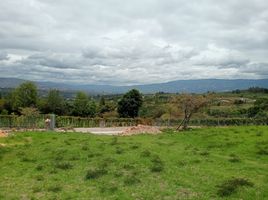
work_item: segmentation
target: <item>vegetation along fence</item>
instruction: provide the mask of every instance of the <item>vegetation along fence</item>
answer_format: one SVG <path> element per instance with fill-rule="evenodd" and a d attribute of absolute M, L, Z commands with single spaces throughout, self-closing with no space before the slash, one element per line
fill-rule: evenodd
<path fill-rule="evenodd" d="M 109 118 L 105 119 L 101 118 L 87 118 L 67 116 L 56 116 L 56 127 L 74 128 L 77 127 L 106 127 L 129 126 L 133 126 L 139 124 L 159 126 L 177 126 L 181 121 L 181 119 L 173 120 L 150 119 L 138 118 L 133 119 L 131 118 Z M 41 115 L 37 117 L 31 117 L 11 115 L 0 115 L 0 128 L 30 128 L 37 129 L 46 127 L 45 123 L 46 115 Z M 215 118 L 211 119 L 193 119 L 190 121 L 190 125 L 199 126 L 217 126 L 240 125 L 268 125 L 268 119 L 242 118 Z"/>

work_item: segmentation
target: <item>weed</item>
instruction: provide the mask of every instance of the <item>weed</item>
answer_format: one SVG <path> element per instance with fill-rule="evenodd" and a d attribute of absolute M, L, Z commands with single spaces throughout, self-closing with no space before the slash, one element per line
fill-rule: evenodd
<path fill-rule="evenodd" d="M 235 163 L 236 162 L 240 162 L 240 158 L 234 154 L 230 154 L 230 158 L 228 160 L 231 162 Z"/>
<path fill-rule="evenodd" d="M 37 193 L 42 191 L 40 187 L 36 186 L 34 187 L 33 188 L 33 193 Z"/>
<path fill-rule="evenodd" d="M 29 158 L 24 156 L 24 157 L 21 158 L 21 161 L 24 162 L 32 162 L 33 163 L 37 161 L 34 159 Z"/>
<path fill-rule="evenodd" d="M 140 156 L 143 157 L 150 157 L 151 156 L 151 152 L 149 150 L 145 150 L 141 152 Z"/>
<path fill-rule="evenodd" d="M 80 155 L 73 155 L 68 159 L 71 161 L 80 160 Z"/>
<path fill-rule="evenodd" d="M 101 168 L 97 169 L 89 169 L 86 173 L 85 179 L 87 180 L 92 179 L 96 179 L 101 177 L 102 176 L 106 175 L 108 173 L 107 170 L 104 169 L 104 168 Z"/>
<path fill-rule="evenodd" d="M 38 181 L 43 181 L 44 179 L 45 178 L 41 175 L 37 175 L 36 177 L 35 175 L 35 179 Z"/>
<path fill-rule="evenodd" d="M 116 147 L 116 151 L 115 152 L 116 154 L 120 154 L 124 153 L 124 149 L 123 149 L 120 147 Z"/>
<path fill-rule="evenodd" d="M 263 133 L 262 131 L 258 131 L 256 134 L 256 136 L 260 137 L 261 135 L 262 137 Z"/>
<path fill-rule="evenodd" d="M 19 157 L 22 157 L 26 155 L 27 154 L 23 151 L 19 151 L 15 154 Z"/>
<path fill-rule="evenodd" d="M 82 148 L 83 151 L 85 151 L 89 150 L 89 147 L 87 145 L 83 145 Z"/>
<path fill-rule="evenodd" d="M 38 171 L 42 171 L 44 167 L 45 166 L 38 164 L 40 165 L 37 165 L 35 169 Z"/>
<path fill-rule="evenodd" d="M 218 195 L 222 197 L 227 196 L 229 196 L 235 192 L 236 192 L 237 189 L 242 186 L 246 186 L 253 187 L 254 184 L 251 182 L 245 179 L 241 178 L 233 178 L 224 182 L 219 186 L 218 186 L 219 188 L 217 192 Z"/>
<path fill-rule="evenodd" d="M 48 189 L 46 189 L 50 192 L 52 192 L 56 193 L 61 191 L 62 189 L 62 187 L 58 185 L 53 186 L 48 187 Z"/>
<path fill-rule="evenodd" d="M 200 155 L 203 156 L 208 156 L 209 154 L 209 152 L 207 151 L 204 151 L 200 152 Z"/>
<path fill-rule="evenodd" d="M 102 153 L 91 153 L 87 155 L 88 158 L 99 157 L 103 155 Z"/>
<path fill-rule="evenodd" d="M 136 168 L 132 165 L 130 164 L 125 164 L 124 163 L 123 168 L 128 170 Z"/>
<path fill-rule="evenodd" d="M 257 154 L 262 155 L 268 155 L 268 150 L 263 148 L 259 148 L 257 152 Z"/>
<path fill-rule="evenodd" d="M 181 160 L 183 161 L 178 161 L 178 165 L 181 166 L 185 166 L 187 163 L 188 162 Z"/>
<path fill-rule="evenodd" d="M 151 171 L 154 172 L 160 172 L 164 170 L 164 165 L 162 161 L 159 156 L 158 157 L 157 155 L 153 157 L 151 161 L 152 161 Z"/>
<path fill-rule="evenodd" d="M 108 193 L 112 193 L 112 194 L 116 192 L 117 190 L 118 192 L 118 187 L 114 185 L 112 186 L 105 186 L 107 187 L 101 186 L 100 188 L 100 192 L 103 193 L 107 192 Z"/>
<path fill-rule="evenodd" d="M 71 145 L 71 142 L 67 140 L 64 140 L 64 143 L 67 145 Z"/>
<path fill-rule="evenodd" d="M 110 145 L 117 145 L 118 143 L 118 138 L 114 136 L 112 139 L 112 142 L 111 140 Z"/>
<path fill-rule="evenodd" d="M 67 162 L 58 162 L 60 163 L 56 163 L 55 166 L 56 168 L 64 170 L 72 169 L 73 167 L 73 165 L 71 163 Z"/>
<path fill-rule="evenodd" d="M 133 174 L 128 176 L 124 179 L 124 184 L 127 185 L 132 185 L 142 182 Z"/>
<path fill-rule="evenodd" d="M 130 146 L 130 149 L 138 149 L 140 147 L 139 144 L 135 144 L 135 145 Z"/>

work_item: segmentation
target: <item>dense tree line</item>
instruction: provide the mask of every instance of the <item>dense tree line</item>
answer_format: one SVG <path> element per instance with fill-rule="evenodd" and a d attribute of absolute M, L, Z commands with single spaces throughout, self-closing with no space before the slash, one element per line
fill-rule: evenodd
<path fill-rule="evenodd" d="M 112 113 L 118 111 L 118 115 L 121 117 L 137 117 L 142 103 L 142 97 L 138 90 L 132 90 L 127 93 L 119 100 L 117 106 L 117 102 L 106 102 L 104 97 L 100 98 L 98 103 L 85 93 L 80 91 L 76 93 L 75 99 L 64 99 L 59 90 L 51 89 L 45 97 L 38 97 L 38 90 L 35 84 L 31 82 L 23 83 L 11 92 L 5 96 L 0 95 L 0 114 L 6 115 L 9 114 L 29 114 L 32 110 L 33 114 L 37 112 L 44 114 L 52 113 L 58 115 L 65 115 L 87 117 L 102 117 L 107 115 L 107 113 Z"/>

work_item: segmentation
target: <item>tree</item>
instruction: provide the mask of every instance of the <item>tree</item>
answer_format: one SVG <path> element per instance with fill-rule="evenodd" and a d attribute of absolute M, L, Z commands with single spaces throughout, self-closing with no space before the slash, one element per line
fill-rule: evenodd
<path fill-rule="evenodd" d="M 96 113 L 96 106 L 95 102 L 89 100 L 89 98 L 87 94 L 83 92 L 78 92 L 76 95 L 74 102 L 73 114 L 78 116 L 89 117 L 94 117 Z"/>
<path fill-rule="evenodd" d="M 27 82 L 23 83 L 13 91 L 12 96 L 12 108 L 17 111 L 21 107 L 35 107 L 37 102 L 37 87 L 34 83 L 30 82 Z"/>
<path fill-rule="evenodd" d="M 102 96 L 99 103 L 98 110 L 99 116 L 100 116 L 102 117 L 104 113 L 109 112 L 113 110 L 113 107 L 108 103 L 106 103 L 106 102 L 103 96 Z"/>
<path fill-rule="evenodd" d="M 62 96 L 61 96 L 59 91 L 54 89 L 55 90 L 50 90 L 48 94 L 46 105 L 46 112 L 48 113 L 52 113 L 60 115 L 64 113 L 64 100 Z"/>
<path fill-rule="evenodd" d="M 178 131 L 182 126 L 182 129 L 187 129 L 188 127 L 188 125 L 193 114 L 197 112 L 208 103 L 208 96 L 207 98 L 203 96 L 199 95 L 197 95 L 183 94 L 179 100 L 184 116 L 183 120 L 177 128 Z"/>
<path fill-rule="evenodd" d="M 142 105 L 142 96 L 138 90 L 134 89 L 131 90 L 125 94 L 124 95 L 120 101 L 118 102 L 118 106 L 117 110 L 120 117 L 129 117 L 133 118 L 138 116 L 138 114 L 139 110 Z"/>

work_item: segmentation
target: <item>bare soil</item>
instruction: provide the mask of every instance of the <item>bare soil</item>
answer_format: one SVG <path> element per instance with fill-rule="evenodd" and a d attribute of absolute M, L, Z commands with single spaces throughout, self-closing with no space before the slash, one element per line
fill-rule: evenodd
<path fill-rule="evenodd" d="M 157 127 L 151 126 L 140 125 L 136 126 L 130 127 L 123 131 L 120 135 L 126 135 L 126 136 L 130 135 L 145 134 L 143 133 L 149 134 L 153 134 L 153 135 L 161 133 L 160 129 Z"/>
<path fill-rule="evenodd" d="M 8 133 L 2 130 L 0 130 L 0 137 L 7 137 L 8 135 Z"/>

